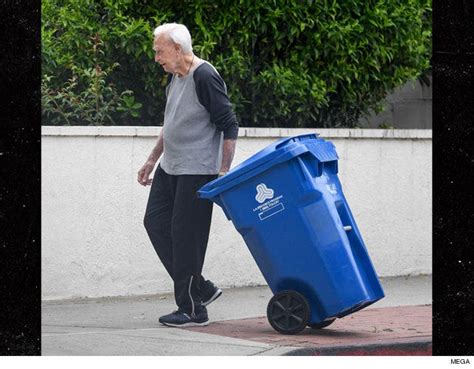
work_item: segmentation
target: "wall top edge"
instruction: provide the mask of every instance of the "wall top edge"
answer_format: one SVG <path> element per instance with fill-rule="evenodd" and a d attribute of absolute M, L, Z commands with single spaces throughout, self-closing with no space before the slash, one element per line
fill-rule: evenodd
<path fill-rule="evenodd" d="M 239 137 L 256 138 L 280 138 L 293 136 L 310 133 L 318 133 L 322 138 L 379 139 L 432 139 L 432 129 L 371 129 L 349 128 L 315 128 L 311 129 L 293 128 L 269 128 L 241 127 L 239 130 Z M 135 137 L 157 137 L 162 127 L 140 126 L 41 126 L 41 136 L 95 136 L 103 137 L 112 136 Z"/>

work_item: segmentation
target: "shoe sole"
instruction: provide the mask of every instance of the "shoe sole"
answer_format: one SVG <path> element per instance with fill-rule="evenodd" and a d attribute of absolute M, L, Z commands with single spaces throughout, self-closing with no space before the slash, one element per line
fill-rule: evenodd
<path fill-rule="evenodd" d="M 207 326 L 209 323 L 209 321 L 205 321 L 207 322 L 197 323 L 199 322 L 193 322 L 181 324 L 177 324 L 167 323 L 159 322 L 163 325 L 171 327 L 188 327 L 203 326 Z"/>
<path fill-rule="evenodd" d="M 223 294 L 221 289 L 218 289 L 210 299 L 205 302 L 202 302 L 203 307 L 208 305 L 214 301 Z"/>

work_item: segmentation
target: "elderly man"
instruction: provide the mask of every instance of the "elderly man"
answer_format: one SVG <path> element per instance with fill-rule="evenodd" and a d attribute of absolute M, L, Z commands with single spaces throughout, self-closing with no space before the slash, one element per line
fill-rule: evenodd
<path fill-rule="evenodd" d="M 190 33 L 184 25 L 173 23 L 160 25 L 154 31 L 154 43 L 155 59 L 169 75 L 166 90 L 166 106 L 164 116 L 164 124 L 155 146 L 145 163 L 138 173 L 138 182 L 144 186 L 151 185 L 144 222 L 149 237 L 162 263 L 173 280 L 175 297 L 178 310 L 159 319 L 162 324 L 170 326 L 184 326 L 207 325 L 209 321 L 206 306 L 220 296 L 222 291 L 209 280 L 205 280 L 201 274 L 209 236 L 212 211 L 212 203 L 207 200 L 198 199 L 196 193 L 200 187 L 228 171 L 233 158 L 238 131 L 238 124 L 226 91 L 226 85 L 217 71 L 210 63 L 193 54 Z M 150 175 L 160 157 L 160 161 L 152 180 Z"/>

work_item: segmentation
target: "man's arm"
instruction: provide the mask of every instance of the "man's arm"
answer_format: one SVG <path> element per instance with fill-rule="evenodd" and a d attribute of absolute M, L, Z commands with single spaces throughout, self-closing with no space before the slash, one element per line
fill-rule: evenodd
<path fill-rule="evenodd" d="M 234 155 L 235 151 L 236 141 L 235 139 L 225 139 L 223 142 L 223 154 L 221 167 L 219 175 L 223 175 L 230 170 L 230 168 Z"/>
<path fill-rule="evenodd" d="M 211 122 L 215 124 L 217 129 L 223 132 L 224 139 L 222 163 L 219 176 L 224 175 L 229 169 L 234 156 L 239 127 L 237 120 L 227 93 L 226 87 L 224 82 L 218 73 L 209 65 L 203 65 L 194 72 L 194 79 L 196 87 L 196 93 L 199 101 L 207 110 L 210 114 Z"/>
<path fill-rule="evenodd" d="M 163 142 L 163 128 L 162 128 L 159 135 L 157 142 L 151 153 L 142 167 L 138 172 L 138 177 L 137 179 L 140 184 L 144 186 L 150 185 L 152 183 L 152 179 L 149 178 L 149 176 L 153 170 L 156 163 L 161 156 L 163 152 L 164 147 Z"/>

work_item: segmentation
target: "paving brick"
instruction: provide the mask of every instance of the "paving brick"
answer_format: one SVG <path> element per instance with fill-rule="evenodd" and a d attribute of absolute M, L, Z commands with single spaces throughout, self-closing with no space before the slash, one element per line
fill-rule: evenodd
<path fill-rule="evenodd" d="M 315 330 L 308 328 L 296 335 L 283 335 L 273 330 L 265 317 L 234 320 L 215 322 L 206 327 L 198 327 L 186 328 L 193 331 L 260 342 L 285 346 L 306 347 L 324 349 L 339 347 L 373 347 L 383 346 L 386 352 L 396 352 L 404 348 L 399 349 L 389 345 L 411 344 L 411 346 L 421 343 L 430 343 L 432 338 L 432 305 L 420 305 L 418 306 L 407 306 L 366 309 L 337 320 L 330 326 L 320 330 Z M 430 349 L 425 345 L 418 351 L 425 355 Z"/>

